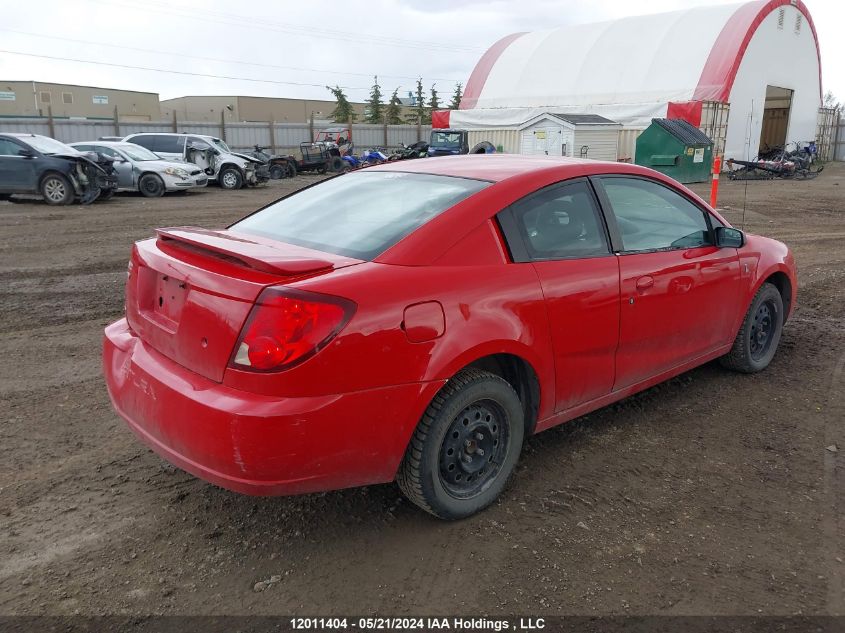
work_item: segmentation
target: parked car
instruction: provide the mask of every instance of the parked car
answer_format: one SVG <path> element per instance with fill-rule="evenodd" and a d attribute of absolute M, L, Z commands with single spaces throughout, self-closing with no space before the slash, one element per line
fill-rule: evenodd
<path fill-rule="evenodd" d="M 163 160 L 157 155 L 143 147 L 132 143 L 103 141 L 90 141 L 70 144 L 77 150 L 95 152 L 113 159 L 118 181 L 118 189 L 126 191 L 140 191 L 145 197 L 161 197 L 165 192 L 182 191 L 207 186 L 208 176 L 197 166 L 180 162 Z"/>
<path fill-rule="evenodd" d="M 140 133 L 127 136 L 122 140 L 140 145 L 165 159 L 183 161 L 195 164 L 205 171 L 211 181 L 216 182 L 224 189 L 239 189 L 244 186 L 253 186 L 267 182 L 269 178 L 269 168 L 260 161 L 247 155 L 233 152 L 223 140 L 211 136 L 169 133 Z"/>
<path fill-rule="evenodd" d="M 466 517 L 495 501 L 513 472 L 525 437 L 588 413 L 714 359 L 739 372 L 760 372 L 770 364 L 796 300 L 796 269 L 791 251 L 779 241 L 738 231 L 690 190 L 660 173 L 635 165 L 574 159 L 493 154 L 383 164 L 323 181 L 267 206 L 225 229 L 169 228 L 134 244 L 126 288 L 126 316 L 105 329 L 103 365 L 112 402 L 132 430 L 165 459 L 205 480 L 239 492 L 258 495 L 293 494 L 396 481 L 411 501 L 444 520 Z"/>
<path fill-rule="evenodd" d="M 3 133 L 0 137 L 0 198 L 8 198 L 14 194 L 32 194 L 41 195 L 47 204 L 56 205 L 70 204 L 76 201 L 87 205 L 97 199 L 111 197 L 116 189 L 117 180 L 111 160 L 93 153 L 84 153 L 52 138 L 35 134 Z"/>

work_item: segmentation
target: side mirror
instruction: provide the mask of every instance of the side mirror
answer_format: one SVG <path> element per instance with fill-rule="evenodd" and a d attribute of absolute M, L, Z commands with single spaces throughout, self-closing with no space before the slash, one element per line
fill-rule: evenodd
<path fill-rule="evenodd" d="M 745 245 L 745 237 L 742 231 L 729 227 L 716 227 L 715 232 L 716 246 L 722 248 L 739 248 Z"/>
<path fill-rule="evenodd" d="M 34 157 L 34 153 L 32 150 L 23 148 L 25 149 L 22 149 L 18 150 L 18 155 L 28 158 L 30 158 Z"/>

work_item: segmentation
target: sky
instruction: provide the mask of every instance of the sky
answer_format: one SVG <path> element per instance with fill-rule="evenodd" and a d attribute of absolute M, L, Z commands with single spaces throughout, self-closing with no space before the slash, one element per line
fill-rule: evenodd
<path fill-rule="evenodd" d="M 234 3 L 228 0 L 39 0 L 31 3 L 18 0 L 0 0 L 0 79 L 44 81 L 156 92 L 164 99 L 186 95 L 247 95 L 331 99 L 326 84 L 343 86 L 352 101 L 365 101 L 376 74 L 385 94 L 398 87 L 401 95 L 414 88 L 416 76 L 421 76 L 427 91 L 433 82 L 444 100 L 458 81 L 465 83 L 478 59 L 490 45 L 506 34 L 705 5 L 732 4 L 737 0 L 650 0 L 646 3 L 627 0 L 370 0 L 354 3 L 343 0 L 255 0 Z M 845 103 L 845 42 L 841 31 L 845 20 L 845 3 L 841 0 L 805 0 L 819 33 L 824 87 Z"/>

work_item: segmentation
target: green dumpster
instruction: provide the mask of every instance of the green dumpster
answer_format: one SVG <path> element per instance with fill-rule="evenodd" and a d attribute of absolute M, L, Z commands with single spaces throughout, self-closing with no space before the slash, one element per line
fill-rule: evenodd
<path fill-rule="evenodd" d="M 649 167 L 667 175 L 682 183 L 704 182 L 709 180 L 713 158 L 713 141 L 700 130 L 684 120 L 666 119 L 655 118 L 647 129 L 637 138 L 635 152 L 635 164 Z"/>

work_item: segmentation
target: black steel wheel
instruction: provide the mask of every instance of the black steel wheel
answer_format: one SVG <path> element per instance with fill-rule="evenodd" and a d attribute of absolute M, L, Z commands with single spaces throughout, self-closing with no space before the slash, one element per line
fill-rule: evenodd
<path fill-rule="evenodd" d="M 496 477 L 503 464 L 510 438 L 507 425 L 502 423 L 506 416 L 500 406 L 493 400 L 482 400 L 469 405 L 455 417 L 445 435 L 440 451 L 440 480 L 446 490 L 455 498 L 468 498 L 477 494 L 491 481 Z"/>
<path fill-rule="evenodd" d="M 746 373 L 753 373 L 763 370 L 769 365 L 775 354 L 780 340 L 785 316 L 783 299 L 778 289 L 772 283 L 764 283 L 758 291 L 751 303 L 730 352 L 719 360 L 727 368 Z"/>
<path fill-rule="evenodd" d="M 750 341 L 750 352 L 752 359 L 758 360 L 764 356 L 768 351 L 775 336 L 777 310 L 773 300 L 767 299 L 759 304 L 751 322 Z"/>
<path fill-rule="evenodd" d="M 278 164 L 270 165 L 269 172 L 269 178 L 276 180 L 284 178 L 286 174 L 286 170 L 283 166 Z"/>
<path fill-rule="evenodd" d="M 409 444 L 397 476 L 398 485 L 412 502 L 437 517 L 452 520 L 470 516 L 491 504 L 503 490 L 515 467 L 522 445 L 525 425 L 522 403 L 511 385 L 497 375 L 476 369 L 465 369 L 449 380 L 428 407 Z"/>
<path fill-rule="evenodd" d="M 139 191 L 146 197 L 161 197 L 165 192 L 166 188 L 162 179 L 156 174 L 149 173 L 142 175 L 139 181 Z"/>

